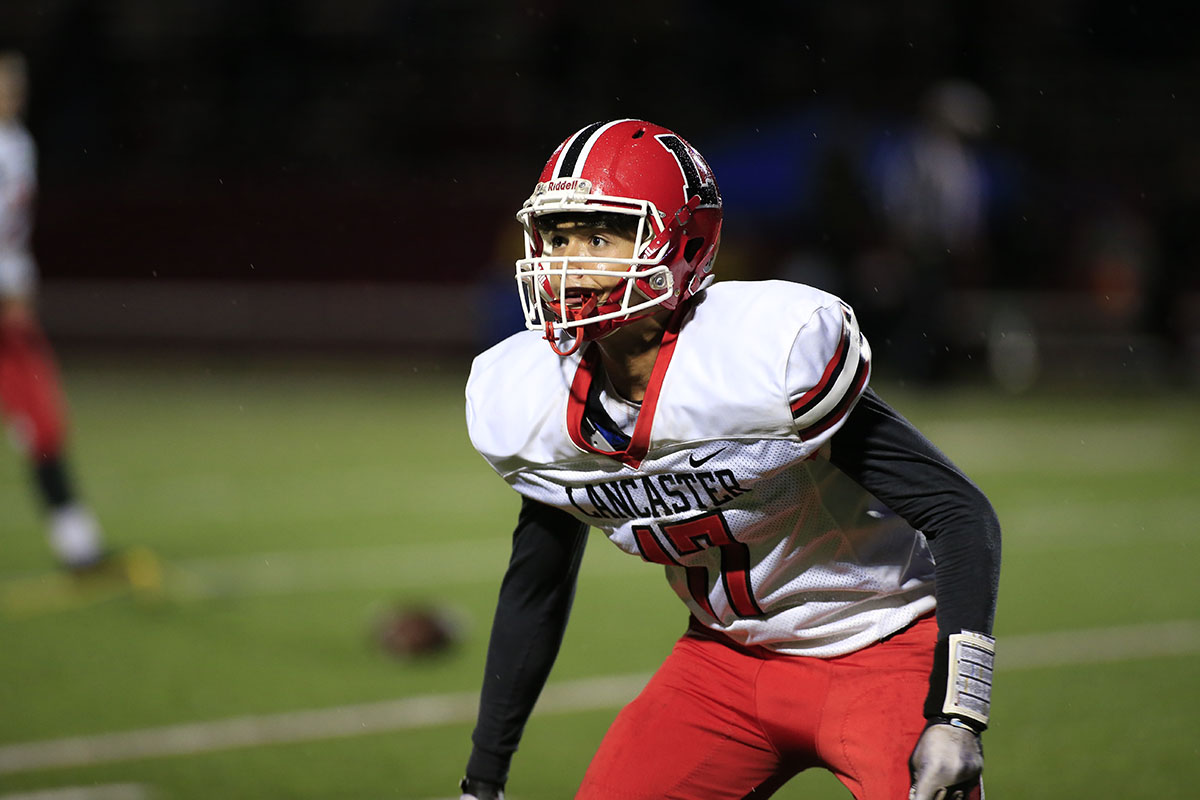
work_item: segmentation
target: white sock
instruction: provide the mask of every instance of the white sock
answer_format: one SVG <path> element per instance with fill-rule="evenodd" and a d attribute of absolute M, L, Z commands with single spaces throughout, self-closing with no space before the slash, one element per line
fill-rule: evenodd
<path fill-rule="evenodd" d="M 102 554 L 102 539 L 99 526 L 93 515 L 84 507 L 73 504 L 55 510 L 50 514 L 49 527 L 49 538 L 51 546 L 61 562 L 68 566 L 78 566 L 85 565 L 97 559 Z"/>

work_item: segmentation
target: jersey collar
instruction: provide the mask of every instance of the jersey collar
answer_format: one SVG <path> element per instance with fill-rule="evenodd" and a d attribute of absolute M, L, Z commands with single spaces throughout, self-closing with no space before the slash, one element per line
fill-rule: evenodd
<path fill-rule="evenodd" d="M 639 467 L 649 448 L 654 415 L 664 379 L 674 351 L 683 317 L 682 306 L 672 315 L 662 339 L 629 443 L 624 449 L 609 452 L 600 450 L 591 445 L 583 433 L 583 422 L 589 391 L 601 368 L 600 350 L 593 342 L 583 352 L 572 383 L 567 405 L 567 429 L 572 442 L 582 451 L 611 457 L 634 469 Z"/>

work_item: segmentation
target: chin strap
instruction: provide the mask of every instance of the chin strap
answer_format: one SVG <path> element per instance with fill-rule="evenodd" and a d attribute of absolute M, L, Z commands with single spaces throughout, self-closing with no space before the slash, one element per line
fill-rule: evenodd
<path fill-rule="evenodd" d="M 583 337 L 580 335 L 573 336 L 573 344 L 568 350 L 564 351 L 559 348 L 557 344 L 557 338 L 554 334 L 553 327 L 553 323 L 547 321 L 545 324 L 545 332 L 544 337 L 547 341 L 554 352 L 561 356 L 567 356 L 571 355 L 579 349 L 583 342 Z"/>
<path fill-rule="evenodd" d="M 552 321 L 545 321 L 545 338 L 549 343 L 554 352 L 561 356 L 569 356 L 578 350 L 586 338 L 581 327 L 578 333 L 573 336 L 574 344 L 565 352 L 559 349 L 556 342 L 557 338 L 554 334 Z M 565 303 L 560 303 L 559 307 L 563 315 L 573 322 L 577 322 L 585 319 L 593 313 L 597 306 L 597 301 L 595 297 L 589 297 L 582 306 L 575 308 L 566 307 Z"/>

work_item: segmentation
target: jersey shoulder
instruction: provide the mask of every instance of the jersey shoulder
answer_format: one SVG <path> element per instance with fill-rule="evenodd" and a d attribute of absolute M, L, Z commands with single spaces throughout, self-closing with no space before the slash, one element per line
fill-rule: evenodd
<path fill-rule="evenodd" d="M 554 353 L 538 331 L 522 331 L 511 336 L 478 355 L 473 361 L 465 389 L 467 428 L 473 445 L 497 470 L 501 461 L 526 448 L 539 427 L 565 402 L 579 358 L 577 354 L 564 358 Z"/>
<path fill-rule="evenodd" d="M 789 376 L 790 355 L 797 340 L 810 338 L 804 331 L 818 318 L 841 316 L 841 304 L 837 297 L 805 285 L 783 281 L 723 281 L 710 286 L 691 309 L 682 326 L 655 419 L 655 438 L 670 442 L 722 437 L 795 438 L 796 430 L 790 405 Z"/>
<path fill-rule="evenodd" d="M 743 326 L 775 328 L 803 322 L 823 308 L 835 308 L 845 305 L 838 297 L 820 289 L 804 284 L 782 280 L 757 280 L 753 281 L 730 281 L 718 282 L 706 290 L 703 301 L 696 307 L 698 313 L 703 309 L 705 314 L 711 316 L 735 316 Z"/>
<path fill-rule="evenodd" d="M 786 397 L 791 429 L 806 441 L 822 442 L 841 424 L 868 383 L 870 371 L 870 348 L 849 305 L 831 293 L 800 283 L 773 280 L 767 281 L 718 283 L 709 289 L 711 296 L 697 308 L 697 327 L 736 349 L 749 364 L 758 363 L 757 372 L 778 377 L 778 393 Z M 754 385 L 749 375 L 739 378 L 748 386 Z"/>
<path fill-rule="evenodd" d="M 807 354 L 823 367 L 844 340 L 848 324 L 857 332 L 857 323 L 849 306 L 835 295 L 807 285 L 781 280 L 718 283 L 707 290 L 705 300 L 697 306 L 691 326 L 706 335 L 724 340 L 728 345 L 744 353 L 755 352 L 781 367 L 795 350 Z"/>

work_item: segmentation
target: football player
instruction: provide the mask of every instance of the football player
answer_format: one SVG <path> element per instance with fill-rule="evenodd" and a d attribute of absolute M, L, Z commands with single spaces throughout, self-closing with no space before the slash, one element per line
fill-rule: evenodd
<path fill-rule="evenodd" d="M 61 565 L 81 575 L 101 564 L 105 555 L 100 529 L 93 514 L 78 498 L 71 481 L 64 452 L 66 426 L 65 407 L 54 357 L 34 313 L 35 264 L 29 248 L 36 181 L 36 152 L 34 142 L 21 121 L 27 86 L 25 62 L 20 53 L 0 52 L 0 408 L 12 437 L 30 464 L 40 501 L 47 515 L 49 541 Z"/>
<path fill-rule="evenodd" d="M 517 217 L 525 230 L 525 256 L 516 263 L 516 280 L 528 327 L 475 358 L 466 389 L 468 431 L 475 448 L 523 498 L 490 638 L 478 718 L 461 797 L 502 799 L 512 756 L 560 647 L 589 527 L 632 556 L 659 565 L 690 614 L 686 631 L 640 695 L 619 713 L 583 776 L 578 798 L 738 798 L 768 796 L 802 769 L 828 769 L 860 800 L 981 798 L 981 734 L 988 725 L 1000 546 L 999 520 L 982 492 L 911 424 L 869 387 L 872 353 L 851 308 L 834 296 L 801 284 L 777 281 L 712 283 L 721 230 L 722 201 L 710 166 L 682 137 L 650 122 L 629 119 L 594 123 L 574 133 L 555 150 Z"/>

